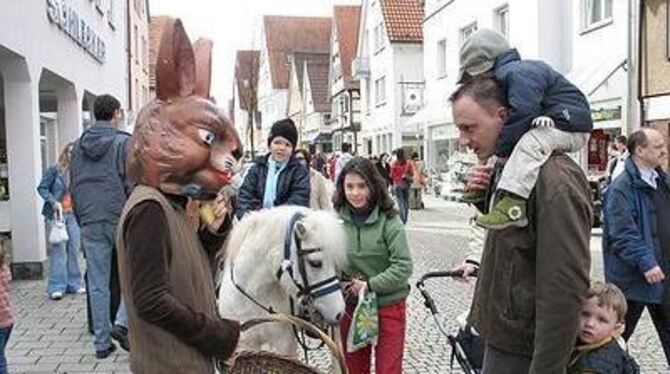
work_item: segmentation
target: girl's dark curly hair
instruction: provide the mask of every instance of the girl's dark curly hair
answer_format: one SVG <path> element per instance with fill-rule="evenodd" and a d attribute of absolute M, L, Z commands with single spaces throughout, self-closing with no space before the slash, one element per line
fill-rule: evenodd
<path fill-rule="evenodd" d="M 370 191 L 369 201 L 372 206 L 378 205 L 380 210 L 390 216 L 398 214 L 393 201 L 390 196 L 383 180 L 377 169 L 371 161 L 365 158 L 357 156 L 348 161 L 340 173 L 336 183 L 336 190 L 333 199 L 333 204 L 336 211 L 338 211 L 347 204 L 344 188 L 344 180 L 347 174 L 351 173 L 355 173 L 361 176 L 365 181 Z"/>

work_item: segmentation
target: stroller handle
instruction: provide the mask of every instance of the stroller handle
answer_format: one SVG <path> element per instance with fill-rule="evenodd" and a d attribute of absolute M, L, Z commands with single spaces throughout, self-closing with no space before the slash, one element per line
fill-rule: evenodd
<path fill-rule="evenodd" d="M 457 277 L 462 277 L 462 271 L 453 270 L 449 271 L 439 271 L 429 272 L 421 276 L 421 278 L 416 282 L 416 287 L 419 291 L 424 299 L 424 304 L 430 311 L 434 316 L 438 313 L 436 305 L 433 299 L 425 288 L 424 282 L 428 279 L 434 278 Z M 470 276 L 474 277 L 478 276 L 476 272 L 470 275 Z"/>
<path fill-rule="evenodd" d="M 451 270 L 453 271 L 439 271 L 429 272 L 421 276 L 421 277 L 417 283 L 417 288 L 419 283 L 423 284 L 425 280 L 432 278 L 454 277 L 459 277 L 463 276 L 461 271 L 455 271 Z"/>

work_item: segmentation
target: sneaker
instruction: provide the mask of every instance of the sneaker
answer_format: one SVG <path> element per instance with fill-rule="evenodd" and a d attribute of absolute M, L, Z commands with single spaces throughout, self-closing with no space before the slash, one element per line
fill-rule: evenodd
<path fill-rule="evenodd" d="M 96 351 L 96 358 L 99 359 L 104 359 L 108 357 L 114 352 L 116 351 L 116 346 L 112 343 L 111 343 L 109 348 L 108 348 L 104 350 Z"/>
<path fill-rule="evenodd" d="M 79 287 L 75 292 L 75 293 L 80 295 L 85 294 L 86 294 L 86 290 L 87 291 L 85 287 Z"/>
<path fill-rule="evenodd" d="M 486 190 L 468 190 L 463 193 L 460 197 L 460 201 L 464 203 L 475 204 L 483 202 L 485 200 L 487 192 Z"/>
<path fill-rule="evenodd" d="M 507 193 L 496 203 L 488 214 L 478 215 L 475 222 L 478 226 L 492 230 L 501 230 L 510 227 L 523 227 L 527 226 L 528 222 L 526 211 L 526 200 L 518 196 Z"/>
<path fill-rule="evenodd" d="M 63 292 L 57 291 L 56 292 L 52 292 L 49 296 L 51 300 L 60 300 L 62 299 L 64 295 Z"/>
<path fill-rule="evenodd" d="M 113 339 L 117 341 L 122 348 L 126 351 L 128 351 L 131 349 L 129 347 L 128 332 L 127 328 L 120 325 L 114 325 L 110 334 Z"/>

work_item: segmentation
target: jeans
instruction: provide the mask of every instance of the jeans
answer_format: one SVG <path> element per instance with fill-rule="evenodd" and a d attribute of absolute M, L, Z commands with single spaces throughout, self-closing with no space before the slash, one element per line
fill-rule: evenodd
<path fill-rule="evenodd" d="M 87 284 L 91 305 L 91 310 L 95 339 L 94 344 L 96 351 L 107 350 L 111 346 L 110 334 L 111 328 L 109 312 L 110 308 L 110 279 L 111 267 L 118 265 L 112 263 L 112 254 L 115 249 L 116 223 L 102 222 L 98 222 L 85 225 L 81 228 L 82 244 L 86 258 L 87 270 Z M 127 328 L 128 324 L 124 300 L 122 298 L 114 323 Z"/>
<path fill-rule="evenodd" d="M 666 304 L 647 304 L 642 302 L 627 299 L 628 309 L 625 318 L 625 329 L 622 336 L 627 342 L 633 333 L 645 307 L 647 308 L 659 337 L 668 365 L 670 365 L 670 305 Z"/>
<path fill-rule="evenodd" d="M 403 223 L 406 224 L 408 217 L 409 201 L 409 187 L 404 187 L 396 186 L 394 188 L 397 199 L 400 216 Z"/>
<path fill-rule="evenodd" d="M 47 289 L 47 293 L 51 294 L 55 292 L 70 293 L 75 293 L 81 286 L 81 274 L 78 261 L 78 255 L 80 248 L 80 230 L 73 213 L 65 213 L 63 216 L 69 238 L 67 242 L 53 244 L 49 244 L 49 273 Z M 53 220 L 47 218 L 46 223 L 47 234 L 49 233 L 53 225 Z"/>
<path fill-rule="evenodd" d="M 8 326 L 9 327 L 0 328 L 0 374 L 8 374 L 7 365 L 5 350 L 7 344 L 13 327 L 12 325 Z"/>

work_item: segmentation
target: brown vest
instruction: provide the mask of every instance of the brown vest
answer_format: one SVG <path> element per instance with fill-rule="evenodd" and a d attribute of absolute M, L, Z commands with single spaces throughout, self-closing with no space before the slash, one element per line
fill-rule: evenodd
<path fill-rule="evenodd" d="M 185 211 L 175 207 L 156 189 L 139 184 L 135 189 L 125 205 L 120 221 L 117 237 L 120 276 L 122 292 L 127 304 L 129 327 L 131 370 L 135 373 L 214 373 L 214 359 L 205 356 L 194 348 L 185 344 L 175 336 L 159 327 L 144 321 L 138 317 L 130 284 L 130 265 L 124 235 L 124 226 L 128 213 L 138 204 L 145 201 L 154 201 L 160 204 L 165 215 L 170 234 L 171 252 L 171 260 L 166 271 L 169 275 L 168 280 L 172 295 L 193 310 L 203 312 L 213 317 L 218 315 L 215 300 L 214 286 L 208 259 Z"/>

